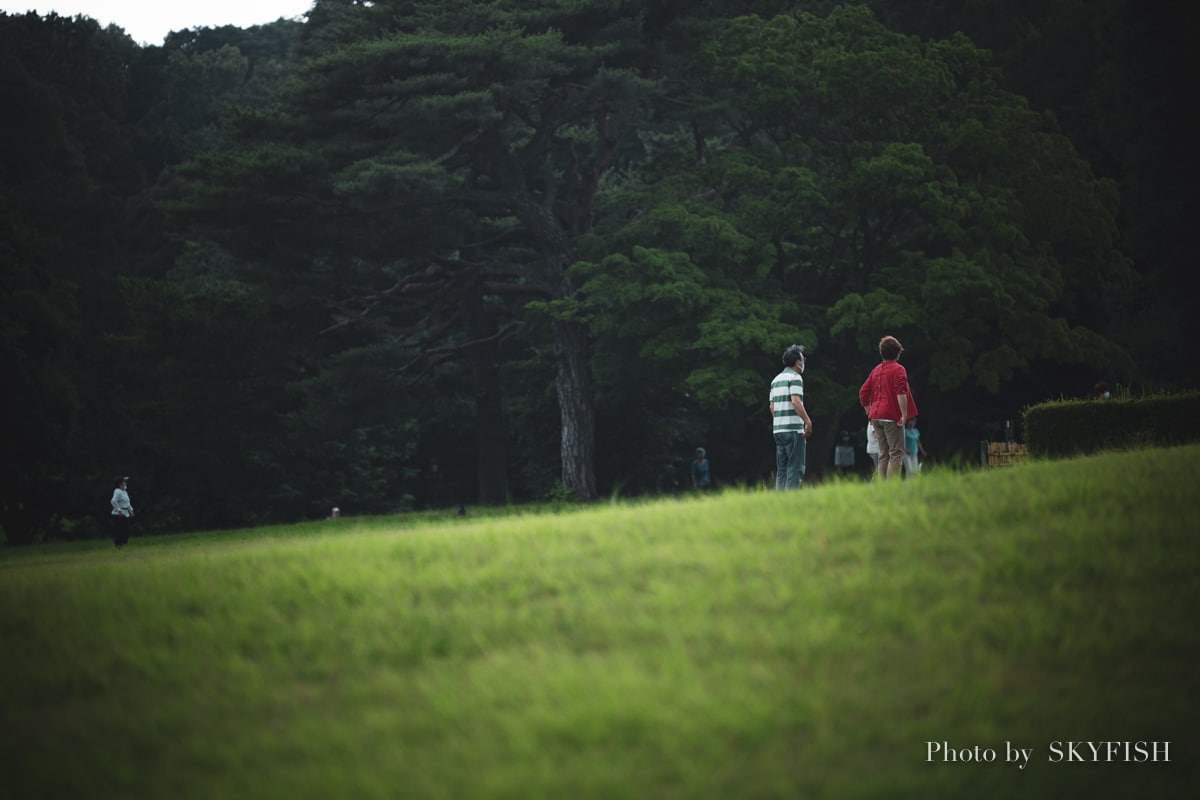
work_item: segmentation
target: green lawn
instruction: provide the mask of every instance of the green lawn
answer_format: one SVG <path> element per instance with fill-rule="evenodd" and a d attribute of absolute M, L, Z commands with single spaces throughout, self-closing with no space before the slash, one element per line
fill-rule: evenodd
<path fill-rule="evenodd" d="M 0 556 L 0 792 L 3 798 L 649 798 L 1182 798 L 1199 792 L 1200 652 L 1200 447 L 1192 446 L 968 473 L 932 472 L 905 484 L 832 483 L 795 493 L 731 492 L 714 497 L 461 519 L 394 517 L 133 541 L 121 552 L 102 542 L 5 550 Z M 1052 744 L 1062 741 L 1169 742 L 1169 761 L 1153 763 L 1051 763 Z M 927 761 L 929 741 L 997 751 L 995 764 Z M 1007 745 L 1033 750 L 1027 767 L 1004 763 Z"/>

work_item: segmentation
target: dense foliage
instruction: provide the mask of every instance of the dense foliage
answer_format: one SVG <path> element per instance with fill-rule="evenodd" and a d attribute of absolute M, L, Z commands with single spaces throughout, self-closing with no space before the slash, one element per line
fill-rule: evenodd
<path fill-rule="evenodd" d="M 163 531 L 320 517 L 336 504 L 346 513 L 655 490 L 664 467 L 682 469 L 696 444 L 708 447 L 719 482 L 760 482 L 773 466 L 764 390 L 787 343 L 809 349 L 810 476 L 820 478 L 839 429 L 862 430 L 855 392 L 885 331 L 904 340 L 927 448 L 941 456 L 970 451 L 1032 401 L 1085 394 L 1095 381 L 1181 388 L 1194 383 L 1181 338 L 1183 305 L 1173 282 L 1182 272 L 1182 150 L 1168 132 L 1183 66 L 1129 0 L 923 4 L 739 2 L 316 0 L 306 22 L 182 31 L 149 48 L 83 17 L 0 15 L 0 145 L 0 365 L 5 377 L 0 524 L 9 543 L 99 534 L 114 474 L 127 472 L 143 529 Z"/>
<path fill-rule="evenodd" d="M 1149 446 L 1168 447 L 1197 442 L 1200 435 L 1190 424 L 1200 413 L 1200 392 L 1186 392 L 1177 394 L 1134 397 L 1054 400 L 1036 404 L 1023 410 L 1022 421 L 1029 452 L 1036 456 L 1059 458 L 1093 454 L 1110 449 L 1130 449 Z"/>

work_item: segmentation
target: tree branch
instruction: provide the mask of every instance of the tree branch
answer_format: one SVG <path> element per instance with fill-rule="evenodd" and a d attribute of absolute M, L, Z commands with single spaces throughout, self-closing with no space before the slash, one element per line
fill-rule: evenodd
<path fill-rule="evenodd" d="M 442 164 L 455 156 L 462 147 L 475 141 L 484 133 L 484 128 L 481 127 L 476 129 L 473 133 L 467 135 L 457 143 L 450 149 L 434 160 L 434 164 Z"/>

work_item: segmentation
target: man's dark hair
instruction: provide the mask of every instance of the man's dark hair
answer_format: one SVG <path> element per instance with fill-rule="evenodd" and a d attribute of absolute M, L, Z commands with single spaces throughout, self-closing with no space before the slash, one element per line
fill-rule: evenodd
<path fill-rule="evenodd" d="M 793 366 L 796 362 L 804 359 L 804 351 L 801 345 L 793 344 L 784 351 L 782 358 L 783 365 L 788 367 Z"/>

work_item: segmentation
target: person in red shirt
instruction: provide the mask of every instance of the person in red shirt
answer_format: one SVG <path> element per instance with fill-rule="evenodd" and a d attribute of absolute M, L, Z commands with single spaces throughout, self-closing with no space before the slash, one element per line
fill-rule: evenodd
<path fill-rule="evenodd" d="M 882 362 L 872 370 L 860 389 L 859 399 L 876 433 L 880 452 L 878 471 L 881 478 L 898 477 L 902 475 L 905 448 L 904 429 L 908 419 L 917 416 L 917 410 L 908 383 L 906 370 L 897 361 L 903 349 L 901 343 L 894 336 L 885 336 L 880 340 L 879 347 Z"/>

